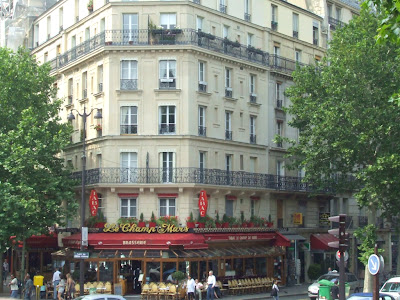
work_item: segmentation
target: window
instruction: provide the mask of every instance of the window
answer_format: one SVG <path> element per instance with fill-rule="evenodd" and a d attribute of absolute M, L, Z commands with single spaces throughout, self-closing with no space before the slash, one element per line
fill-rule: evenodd
<path fill-rule="evenodd" d="M 59 10 L 59 30 L 62 31 L 63 29 L 63 8 L 62 6 Z"/>
<path fill-rule="evenodd" d="M 176 206 L 175 208 L 176 203 L 176 199 L 174 198 L 161 198 L 159 199 L 160 203 L 160 216 L 175 216 L 176 214 Z"/>
<path fill-rule="evenodd" d="M 314 20 L 313 25 L 313 43 L 314 45 L 318 45 L 319 35 L 319 33 L 318 22 L 315 22 Z"/>
<path fill-rule="evenodd" d="M 68 81 L 68 104 L 72 104 L 73 100 L 73 80 L 71 77 Z"/>
<path fill-rule="evenodd" d="M 276 125 L 276 135 L 280 137 L 284 136 L 283 135 L 283 122 L 281 120 L 277 120 Z M 278 142 L 277 145 L 277 147 L 282 147 L 282 142 Z"/>
<path fill-rule="evenodd" d="M 138 40 L 138 14 L 123 14 L 123 43 L 126 44 L 137 44 Z"/>
<path fill-rule="evenodd" d="M 225 97 L 232 98 L 233 93 L 232 92 L 232 78 L 231 80 L 232 74 L 232 69 L 228 68 L 225 68 Z"/>
<path fill-rule="evenodd" d="M 174 157 L 174 153 L 172 152 L 162 152 L 161 155 L 162 176 L 162 182 L 166 183 L 173 182 L 173 177 Z"/>
<path fill-rule="evenodd" d="M 284 162 L 279 160 L 276 163 L 276 172 L 277 176 L 285 176 L 284 167 Z"/>
<path fill-rule="evenodd" d="M 103 91 L 103 65 L 99 65 L 97 69 L 98 85 L 98 91 L 99 93 Z"/>
<path fill-rule="evenodd" d="M 274 67 L 277 68 L 281 67 L 280 54 L 280 47 L 276 45 L 275 44 L 273 49 L 274 53 Z"/>
<path fill-rule="evenodd" d="M 231 126 L 232 112 L 228 111 L 226 111 L 225 114 L 225 139 L 228 140 L 232 140 L 232 130 Z"/>
<path fill-rule="evenodd" d="M 234 200 L 231 200 L 225 199 L 225 211 L 226 215 L 232 217 L 233 215 Z"/>
<path fill-rule="evenodd" d="M 120 133 L 123 134 L 137 134 L 137 106 L 124 106 L 122 107 L 121 108 L 121 116 Z"/>
<path fill-rule="evenodd" d="M 219 11 L 223 13 L 227 13 L 227 9 L 226 2 L 225 0 L 219 0 L 220 8 L 219 6 Z"/>
<path fill-rule="evenodd" d="M 276 31 L 278 26 L 278 18 L 277 13 L 278 7 L 275 5 L 271 5 L 271 29 Z"/>
<path fill-rule="evenodd" d="M 239 162 L 240 162 L 239 166 L 241 171 L 245 170 L 244 169 L 244 156 L 241 154 L 239 158 Z"/>
<path fill-rule="evenodd" d="M 252 74 L 250 74 L 249 82 L 250 100 L 251 103 L 256 103 L 256 97 L 257 99 L 256 90 L 256 75 Z"/>
<path fill-rule="evenodd" d="M 251 199 L 250 202 L 250 214 L 252 218 L 255 214 L 255 200 Z"/>
<path fill-rule="evenodd" d="M 176 107 L 174 106 L 160 106 L 159 109 L 159 134 L 164 134 L 175 133 L 176 131 Z"/>
<path fill-rule="evenodd" d="M 87 72 L 84 72 L 82 75 L 82 99 L 86 99 L 88 96 L 87 91 L 88 93 L 87 88 Z"/>
<path fill-rule="evenodd" d="M 200 151 L 199 154 L 199 167 L 200 171 L 199 175 L 199 179 L 201 183 L 204 182 L 204 170 L 206 167 L 206 152 Z"/>
<path fill-rule="evenodd" d="M 328 18 L 332 18 L 332 14 L 333 10 L 332 9 L 332 5 L 330 4 L 327 5 L 328 14 Z"/>
<path fill-rule="evenodd" d="M 160 75 L 159 73 L 160 83 L 159 88 L 162 89 L 175 89 L 176 87 L 176 61 L 174 60 L 161 60 L 159 63 L 159 67 Z"/>
<path fill-rule="evenodd" d="M 176 14 L 174 13 L 161 13 L 160 16 L 160 26 L 164 28 L 165 29 L 175 29 L 176 27 Z"/>
<path fill-rule="evenodd" d="M 104 32 L 105 30 L 105 18 L 102 18 L 100 21 L 100 32 Z"/>
<path fill-rule="evenodd" d="M 197 16 L 196 21 L 196 29 L 199 30 L 203 30 L 203 22 L 204 18 Z"/>
<path fill-rule="evenodd" d="M 293 36 L 294 38 L 298 38 L 299 32 L 299 15 L 295 13 L 293 13 Z"/>
<path fill-rule="evenodd" d="M 205 62 L 199 62 L 199 91 L 202 92 L 207 92 L 207 86 L 205 70 Z"/>
<path fill-rule="evenodd" d="M 295 59 L 296 63 L 301 63 L 301 50 L 296 49 L 295 52 Z"/>
<path fill-rule="evenodd" d="M 133 60 L 122 60 L 121 63 L 121 76 L 120 89 L 123 90 L 137 90 L 137 80 L 138 76 L 137 72 L 137 61 Z"/>
<path fill-rule="evenodd" d="M 253 34 L 248 33 L 247 36 L 247 45 L 249 46 L 253 46 Z"/>
<path fill-rule="evenodd" d="M 232 156 L 231 154 L 227 154 L 225 157 L 225 163 L 226 171 L 232 171 Z"/>
<path fill-rule="evenodd" d="M 222 38 L 229 38 L 229 26 L 225 25 L 223 27 Z"/>
<path fill-rule="evenodd" d="M 120 216 L 123 218 L 127 218 L 136 217 L 137 215 L 137 199 L 135 198 L 122 198 L 120 199 L 121 207 L 121 212 Z"/>
<path fill-rule="evenodd" d="M 282 108 L 283 106 L 283 98 L 281 92 L 282 94 L 282 84 L 280 82 L 276 82 L 275 87 L 275 91 L 276 107 L 278 108 Z"/>
<path fill-rule="evenodd" d="M 254 116 L 250 116 L 250 143 L 255 144 L 256 142 L 256 117 Z"/>
<path fill-rule="evenodd" d="M 198 130 L 198 135 L 201 136 L 206 136 L 206 120 L 205 122 L 206 107 L 202 106 L 199 106 L 198 113 L 198 121 L 199 125 Z"/>
<path fill-rule="evenodd" d="M 51 27 L 52 29 L 51 24 L 51 17 L 49 17 L 51 16 L 47 17 L 47 39 L 50 39 L 51 35 Z"/>
<path fill-rule="evenodd" d="M 245 11 L 244 15 L 244 19 L 245 21 L 249 21 L 249 22 L 251 21 L 250 6 L 250 0 L 245 0 L 245 1 L 244 5 L 245 3 L 244 11 Z"/>
<path fill-rule="evenodd" d="M 97 215 L 103 214 L 104 216 L 104 212 L 105 206 L 104 207 L 105 200 L 102 195 L 103 194 L 98 193 L 98 206 Z"/>
<path fill-rule="evenodd" d="M 336 7 L 336 18 L 339 22 L 341 19 L 341 8 L 340 7 Z"/>
<path fill-rule="evenodd" d="M 298 171 L 298 177 L 301 179 L 305 177 L 305 169 L 304 168 L 300 168 Z"/>
<path fill-rule="evenodd" d="M 121 152 L 120 156 L 121 166 L 121 174 L 120 178 L 122 183 L 138 182 L 137 181 L 137 153 L 135 152 Z"/>

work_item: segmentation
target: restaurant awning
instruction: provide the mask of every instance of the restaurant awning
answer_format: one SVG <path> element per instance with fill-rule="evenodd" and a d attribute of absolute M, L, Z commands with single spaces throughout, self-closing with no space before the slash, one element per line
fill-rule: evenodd
<path fill-rule="evenodd" d="M 271 246 L 290 246 L 290 241 L 278 232 L 252 232 L 246 233 L 205 233 L 204 235 L 206 243 L 221 242 L 245 242 L 266 241 L 271 241 Z"/>
<path fill-rule="evenodd" d="M 300 235 L 296 234 L 284 234 L 283 236 L 287 238 L 288 240 L 293 241 L 305 241 L 306 239 L 306 238 Z"/>
<path fill-rule="evenodd" d="M 113 249 L 117 250 L 122 249 L 149 249 L 160 250 L 169 249 L 170 247 L 179 246 L 184 248 L 182 249 L 205 249 L 209 247 L 205 242 L 203 235 L 191 233 L 175 233 L 153 234 L 129 233 L 88 233 L 88 244 L 95 249 Z M 81 234 L 77 233 L 63 239 L 63 243 L 64 247 L 79 248 L 81 240 Z"/>
<path fill-rule="evenodd" d="M 313 250 L 335 250 L 329 246 L 328 243 L 338 241 L 338 238 L 330 234 L 326 233 L 324 234 L 312 234 L 310 237 L 310 242 L 312 251 Z"/>
<path fill-rule="evenodd" d="M 30 237 L 26 239 L 26 244 L 29 248 L 33 249 L 38 248 L 58 248 L 58 242 L 57 233 L 52 233 L 40 235 L 33 235 Z M 18 247 L 22 249 L 22 241 L 18 241 Z M 15 236 L 11 236 L 10 239 L 15 240 Z"/>

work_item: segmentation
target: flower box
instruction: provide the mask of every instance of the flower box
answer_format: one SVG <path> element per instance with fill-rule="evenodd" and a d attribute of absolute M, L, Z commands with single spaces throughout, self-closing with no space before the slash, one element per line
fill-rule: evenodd
<path fill-rule="evenodd" d="M 143 221 L 139 221 L 138 223 L 138 227 L 146 227 L 146 223 Z"/>
<path fill-rule="evenodd" d="M 222 228 L 229 228 L 229 222 L 225 222 L 223 223 L 222 224 Z"/>
<path fill-rule="evenodd" d="M 104 228 L 104 227 L 106 223 L 107 222 L 99 222 L 95 224 L 94 227 L 95 228 Z"/>
<path fill-rule="evenodd" d="M 188 228 L 195 228 L 195 222 L 189 222 L 189 221 L 186 223 Z"/>
<path fill-rule="evenodd" d="M 152 228 L 156 227 L 156 222 L 149 222 L 149 227 Z"/>
<path fill-rule="evenodd" d="M 203 222 L 196 222 L 197 228 L 205 228 L 205 223 Z"/>
<path fill-rule="evenodd" d="M 222 228 L 222 224 L 218 222 L 216 222 L 216 228 Z"/>

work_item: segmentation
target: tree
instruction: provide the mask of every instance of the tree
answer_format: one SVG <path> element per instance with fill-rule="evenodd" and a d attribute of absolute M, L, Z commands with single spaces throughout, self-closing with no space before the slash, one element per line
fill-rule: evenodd
<path fill-rule="evenodd" d="M 15 54 L 10 50 L 0 47 L 0 83 L 0 158 L 0 219 L 7 221 L 0 224 L 0 236 L 16 236 L 16 241 L 21 241 L 23 246 L 23 258 L 26 245 L 25 240 L 32 235 L 45 234 L 49 232 L 49 227 L 55 224 L 63 224 L 65 219 L 75 215 L 77 206 L 73 190 L 75 182 L 71 179 L 69 171 L 64 168 L 63 160 L 59 156 L 63 148 L 68 145 L 72 128 L 67 124 L 60 122 L 59 114 L 62 101 L 56 99 L 56 90 L 53 77 L 49 76 L 50 69 L 48 65 L 39 65 L 29 53 L 20 48 Z M 26 260 L 22 259 L 21 278 L 25 269 L 24 264 Z"/>
<path fill-rule="evenodd" d="M 321 64 L 300 68 L 294 74 L 294 85 L 285 92 L 293 104 L 286 111 L 293 117 L 289 124 L 299 130 L 298 141 L 290 140 L 289 155 L 292 159 L 291 168 L 305 167 L 306 171 L 306 179 L 322 189 L 333 188 L 338 194 L 355 190 L 355 196 L 361 206 L 366 206 L 372 209 L 381 209 L 387 217 L 398 216 L 400 211 L 400 204 L 398 197 L 400 190 L 398 183 L 400 179 L 400 107 L 387 99 L 398 90 L 400 85 L 400 74 L 399 53 L 396 44 L 391 42 L 376 44 L 375 37 L 380 18 L 363 9 L 360 15 L 343 28 L 335 32 L 325 58 Z"/>

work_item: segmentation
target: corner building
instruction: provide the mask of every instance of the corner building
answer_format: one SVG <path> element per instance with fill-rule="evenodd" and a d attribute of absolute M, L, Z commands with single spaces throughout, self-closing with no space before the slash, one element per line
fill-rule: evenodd
<path fill-rule="evenodd" d="M 116 283 L 122 275 L 127 281 L 127 292 L 132 292 L 133 269 L 140 268 L 146 281 L 160 281 L 172 270 L 188 271 L 201 280 L 209 269 L 220 278 L 255 276 L 281 279 L 283 283 L 304 280 L 312 257 L 310 253 L 310 235 L 325 232 L 324 219 L 330 213 L 333 194 L 328 190 L 310 198 L 311 185 L 302 180 L 303 170 L 289 171 L 285 169 L 285 143 L 274 143 L 275 134 L 296 139 L 298 132 L 286 125 L 290 118 L 282 109 L 290 103 L 284 96 L 284 89 L 293 83 L 291 74 L 297 65 L 313 64 L 323 56 L 330 31 L 326 2 L 310 8 L 301 3 L 262 0 L 132 1 L 93 1 L 93 5 L 79 0 L 64 0 L 58 2 L 35 20 L 29 41 L 38 60 L 43 63 L 49 62 L 57 79 L 58 97 L 64 99 L 63 120 L 72 112 L 77 116 L 71 123 L 74 129 L 71 146 L 63 153 L 67 165 L 73 167 L 75 177 L 80 179 L 82 170 L 82 141 L 86 137 L 86 204 L 88 208 L 90 191 L 95 190 L 99 196 L 99 211 L 110 225 L 143 214 L 145 221 L 152 216 L 178 216 L 180 227 L 185 227 L 187 217 L 192 213 L 195 219 L 199 215 L 198 200 L 200 191 L 205 190 L 208 196 L 207 215 L 213 218 L 224 215 L 247 220 L 254 216 L 266 219 L 270 227 L 215 229 L 194 228 L 185 233 L 167 233 L 162 237 L 153 233 L 104 233 L 102 228 L 90 229 L 86 277 L 87 281 L 106 280 Z M 68 228 L 79 228 L 79 216 L 59 235 L 64 247 L 80 249 L 80 234 L 70 233 Z M 67 250 L 54 254 L 56 260 L 77 262 Z M 88 113 L 93 109 L 85 128 L 82 117 L 76 115 L 84 110 Z M 98 109 L 102 114 L 101 121 L 94 118 Z M 71 271 L 79 265 L 70 264 Z M 86 209 L 86 220 L 91 212 Z M 77 198 L 81 189 L 77 186 Z"/>

